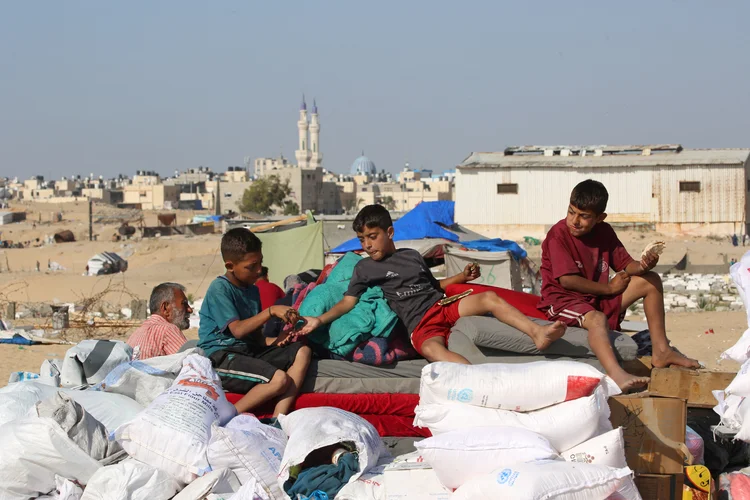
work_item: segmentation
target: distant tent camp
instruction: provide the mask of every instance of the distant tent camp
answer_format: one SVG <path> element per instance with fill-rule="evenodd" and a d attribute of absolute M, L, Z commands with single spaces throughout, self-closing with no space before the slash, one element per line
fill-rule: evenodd
<path fill-rule="evenodd" d="M 112 252 L 103 252 L 90 258 L 87 264 L 87 275 L 90 276 L 113 274 L 126 271 L 128 267 L 128 262 L 117 254 Z"/>
<path fill-rule="evenodd" d="M 454 218 L 455 201 L 435 201 L 433 202 L 423 202 L 394 222 L 394 240 L 397 248 L 411 248 L 420 252 L 424 257 L 433 256 L 436 252 L 441 254 L 443 245 L 452 244 L 476 250 L 500 252 L 509 251 L 516 260 L 526 258 L 527 252 L 513 241 L 497 239 L 487 239 L 455 223 Z M 342 253 L 361 250 L 361 245 L 356 237 L 332 249 L 330 253 Z"/>

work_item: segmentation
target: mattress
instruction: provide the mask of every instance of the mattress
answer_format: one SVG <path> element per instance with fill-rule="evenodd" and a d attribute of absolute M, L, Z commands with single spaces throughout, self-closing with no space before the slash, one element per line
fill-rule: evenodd
<path fill-rule="evenodd" d="M 456 351 L 450 344 L 455 333 L 460 332 L 470 341 L 478 347 L 518 354 L 563 356 L 573 358 L 596 358 L 588 342 L 588 332 L 583 328 L 568 327 L 564 336 L 544 351 L 538 350 L 529 336 L 510 326 L 503 323 L 492 317 L 465 317 L 458 320 L 453 328 L 449 345 L 452 350 Z M 609 331 L 610 340 L 617 357 L 623 361 L 636 359 L 638 348 L 636 342 L 628 335 L 619 332 Z M 532 319 L 537 324 L 550 324 L 548 320 Z"/>

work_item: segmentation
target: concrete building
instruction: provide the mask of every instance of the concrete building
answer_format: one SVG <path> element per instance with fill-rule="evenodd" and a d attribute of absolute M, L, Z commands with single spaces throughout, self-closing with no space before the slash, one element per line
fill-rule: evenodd
<path fill-rule="evenodd" d="M 511 147 L 502 152 L 472 153 L 456 169 L 456 222 L 488 236 L 510 235 L 520 228 L 526 234 L 544 234 L 549 226 L 565 217 L 571 190 L 577 183 L 590 178 L 603 182 L 609 191 L 608 222 L 647 224 L 662 232 L 705 234 L 741 234 L 747 232 L 748 210 L 747 196 L 750 189 L 749 165 L 750 149 L 684 149 L 679 145 L 655 145 L 651 146 L 537 146 Z"/>
<path fill-rule="evenodd" d="M 295 152 L 296 166 L 282 156 L 278 158 L 259 158 L 254 161 L 255 176 L 259 177 L 275 175 L 283 182 L 288 180 L 291 190 L 289 199 L 297 204 L 301 212 L 308 210 L 321 214 L 342 214 L 343 210 L 339 190 L 334 183 L 323 179 L 326 173 L 322 166 L 323 155 L 320 150 L 320 124 L 317 105 L 314 101 L 311 114 L 308 118 L 307 105 L 304 96 L 299 111 L 299 119 L 297 123 L 298 133 L 298 148 Z"/>
<path fill-rule="evenodd" d="M 180 190 L 179 186 L 171 186 L 163 184 L 149 185 L 151 184 L 134 184 L 123 187 L 123 198 L 121 206 L 126 207 L 140 208 L 142 210 L 159 210 L 176 208 L 179 200 Z"/>

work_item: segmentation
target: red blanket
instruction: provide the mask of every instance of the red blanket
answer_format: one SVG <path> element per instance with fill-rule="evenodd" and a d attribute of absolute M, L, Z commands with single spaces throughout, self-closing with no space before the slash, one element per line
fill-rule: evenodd
<path fill-rule="evenodd" d="M 505 300 L 520 311 L 525 315 L 534 318 L 543 319 L 547 319 L 545 315 L 536 308 L 539 301 L 540 297 L 534 295 L 502 288 L 469 283 L 461 284 L 448 285 L 445 295 L 450 296 L 458 294 L 468 289 L 473 289 L 475 293 L 489 291 L 494 293 Z"/>
<path fill-rule="evenodd" d="M 295 409 L 326 406 L 336 407 L 359 415 L 381 415 L 405 417 L 413 418 L 415 408 L 419 401 L 419 394 L 340 394 L 318 393 L 305 393 L 298 397 L 295 404 Z M 233 393 L 226 393 L 227 398 L 231 403 L 235 403 L 244 395 Z"/>

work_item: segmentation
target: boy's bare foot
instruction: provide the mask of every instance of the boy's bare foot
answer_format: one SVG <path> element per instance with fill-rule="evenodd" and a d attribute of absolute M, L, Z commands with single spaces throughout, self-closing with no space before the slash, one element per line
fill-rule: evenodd
<path fill-rule="evenodd" d="M 696 359 L 689 358 L 671 347 L 669 347 L 664 351 L 658 351 L 654 348 L 652 355 L 652 366 L 659 368 L 673 366 L 678 366 L 692 369 L 696 369 L 700 368 L 700 364 Z"/>
<path fill-rule="evenodd" d="M 532 339 L 539 350 L 545 350 L 555 341 L 563 336 L 567 328 L 565 324 L 560 321 L 556 321 L 549 325 L 543 325 L 545 326 L 538 325 L 534 332 L 532 334 Z"/>
<path fill-rule="evenodd" d="M 641 377 L 633 375 L 623 370 L 622 371 L 610 376 L 622 391 L 623 393 L 627 393 L 633 390 L 647 386 L 650 380 L 650 377 Z"/>

